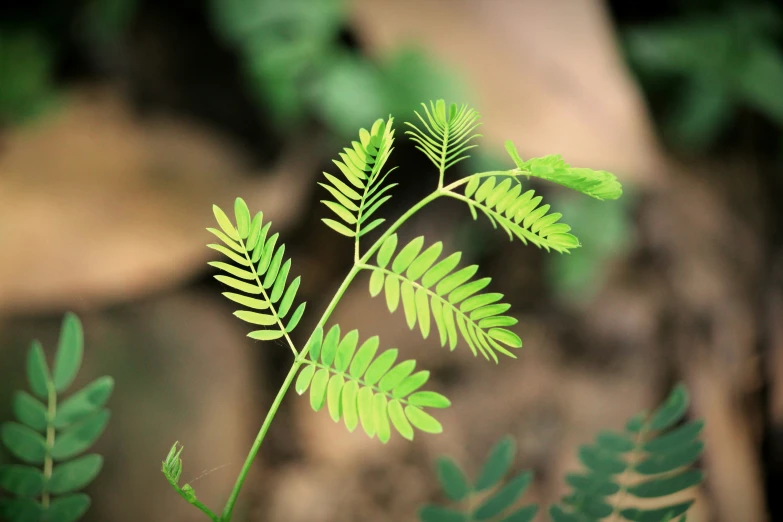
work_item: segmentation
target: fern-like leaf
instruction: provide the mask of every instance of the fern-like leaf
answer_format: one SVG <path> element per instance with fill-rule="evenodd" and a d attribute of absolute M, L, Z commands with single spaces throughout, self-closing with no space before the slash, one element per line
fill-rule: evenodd
<path fill-rule="evenodd" d="M 335 214 L 338 220 L 326 218 L 321 220 L 328 226 L 342 235 L 359 238 L 383 223 L 384 219 L 369 220 L 375 213 L 391 196 L 385 193 L 398 184 L 383 184 L 391 170 L 382 175 L 381 172 L 393 149 L 394 131 L 392 125 L 394 119 L 390 117 L 385 123 L 381 118 L 375 122 L 369 132 L 362 128 L 359 133 L 359 142 L 355 141 L 340 154 L 341 161 L 333 161 L 342 173 L 342 179 L 324 171 L 328 183 L 320 183 L 335 199 L 321 201 Z"/>
<path fill-rule="evenodd" d="M 693 421 L 678 426 L 687 411 L 688 394 L 682 385 L 676 387 L 662 406 L 650 415 L 640 414 L 628 421 L 624 432 L 605 431 L 598 434 L 595 443 L 579 447 L 579 458 L 587 471 L 568 475 L 565 480 L 573 489 L 573 493 L 563 498 L 560 505 L 550 507 L 550 515 L 554 522 L 600 521 L 616 515 L 633 522 L 657 522 L 674 519 L 684 514 L 692 504 L 692 500 L 665 504 L 665 498 L 698 485 L 702 479 L 702 473 L 692 467 L 702 453 L 703 443 L 698 439 L 704 422 Z M 641 509 L 632 506 L 632 498 L 661 500 L 661 507 Z"/>
<path fill-rule="evenodd" d="M 421 127 L 409 122 L 405 123 L 413 130 L 405 131 L 412 141 L 417 144 L 416 148 L 424 153 L 440 172 L 442 187 L 443 174 L 448 168 L 465 159 L 469 158 L 467 151 L 477 146 L 470 141 L 482 135 L 473 133 L 480 124 L 480 115 L 473 109 L 465 105 L 459 107 L 455 104 L 451 104 L 447 109 L 445 101 L 441 99 L 430 103 L 429 108 L 423 102 L 422 105 L 426 118 L 417 112 L 415 113 L 421 123 Z"/>
<path fill-rule="evenodd" d="M 255 325 L 271 327 L 252 331 L 247 336 L 259 340 L 275 340 L 286 336 L 298 325 L 306 306 L 304 302 L 294 308 L 294 302 L 302 277 L 297 277 L 289 282 L 291 259 L 284 260 L 285 244 L 278 243 L 279 233 L 268 236 L 271 223 L 263 224 L 263 213 L 259 212 L 251 219 L 246 203 L 241 198 L 237 198 L 235 204 L 236 227 L 217 205 L 212 208 L 221 230 L 208 228 L 222 243 L 207 246 L 225 255 L 232 263 L 212 262 L 208 264 L 226 273 L 214 277 L 219 281 L 237 291 L 222 293 L 225 297 L 243 306 L 242 310 L 235 311 L 234 315 L 246 322 Z"/>
<path fill-rule="evenodd" d="M 542 203 L 542 196 L 537 196 L 534 190 L 523 191 L 520 181 L 512 176 L 484 176 L 474 175 L 464 186 L 464 195 L 448 190 L 445 194 L 468 204 L 474 219 L 477 219 L 477 210 L 484 214 L 496 229 L 498 225 L 505 230 L 511 241 L 515 236 L 525 244 L 529 242 L 544 249 L 565 253 L 580 246 L 578 239 L 570 233 L 570 226 L 559 221 L 563 214 L 550 212 L 550 205 Z"/>
<path fill-rule="evenodd" d="M 611 200 L 618 199 L 622 194 L 622 186 L 614 175 L 605 171 L 598 171 L 586 168 L 575 168 L 566 163 L 560 155 L 550 155 L 523 161 L 512 142 L 507 140 L 506 149 L 522 175 L 532 176 L 554 182 L 571 189 L 600 200 Z"/>
<path fill-rule="evenodd" d="M 441 457 L 436 464 L 437 479 L 446 497 L 458 506 L 451 507 L 429 504 L 422 507 L 418 514 L 421 522 L 491 521 L 504 522 L 531 522 L 537 514 L 538 506 L 532 504 L 519 507 L 513 507 L 525 493 L 532 481 L 532 472 L 523 472 L 504 482 L 503 480 L 512 466 L 515 452 L 515 445 L 512 438 L 504 437 L 489 453 L 475 482 L 471 483 L 459 466 L 452 458 Z M 474 499 L 479 494 L 483 495 L 480 503 Z M 466 505 L 474 508 L 464 509 Z"/>
<path fill-rule="evenodd" d="M 415 372 L 415 360 L 406 360 L 396 364 L 398 349 L 389 349 L 378 354 L 379 338 L 375 336 L 368 339 L 359 346 L 358 330 L 352 330 L 341 337 L 339 325 L 334 325 L 325 335 L 322 327 L 314 332 L 309 345 L 309 359 L 305 359 L 295 385 L 296 392 L 301 395 L 310 389 L 310 402 L 313 409 L 318 412 L 325 404 L 334 422 L 343 421 L 350 432 L 360 424 L 367 435 L 372 438 L 377 435 L 384 444 L 390 439 L 392 426 L 404 438 L 413 440 L 415 428 L 427 433 L 441 433 L 441 424 L 422 408 L 445 408 L 451 405 L 449 400 L 434 391 L 418 391 L 429 379 L 429 371 Z"/>
<path fill-rule="evenodd" d="M 22 391 L 17 392 L 13 400 L 13 411 L 17 422 L 8 422 L 0 426 L 0 439 L 10 453 L 24 463 L 0 466 L 0 487 L 13 496 L 0 499 L 0 518 L 12 522 L 51 520 L 61 522 L 72 522 L 82 517 L 91 504 L 89 496 L 77 492 L 94 480 L 102 468 L 103 458 L 97 454 L 82 455 L 102 434 L 109 420 L 109 411 L 104 407 L 113 390 L 113 378 L 101 377 L 63 400 L 59 396 L 69 388 L 81 366 L 83 351 L 83 331 L 78 317 L 70 313 L 64 318 L 53 368 L 51 374 L 41 343 L 34 341 L 28 353 L 27 364 L 27 375 L 32 394 Z"/>
<path fill-rule="evenodd" d="M 387 238 L 377 252 L 377 265 L 363 265 L 362 268 L 372 271 L 370 282 L 370 292 L 373 297 L 384 291 L 388 308 L 392 312 L 397 310 L 401 302 L 408 326 L 413 329 L 418 323 L 422 336 L 426 339 L 432 329 L 437 329 L 441 345 L 449 344 L 451 351 L 456 347 L 460 335 L 476 356 L 479 352 L 487 359 L 498 361 L 496 352 L 512 357 L 516 357 L 508 350 L 522 347 L 522 342 L 516 334 L 505 328 L 516 324 L 517 320 L 504 314 L 511 306 L 500 302 L 502 294 L 480 292 L 490 284 L 491 278 L 471 279 L 479 268 L 475 264 L 455 271 L 462 254 L 458 252 L 438 261 L 442 251 L 442 242 L 435 243 L 422 252 L 424 237 L 418 237 L 396 252 L 398 239 L 395 233 Z"/>

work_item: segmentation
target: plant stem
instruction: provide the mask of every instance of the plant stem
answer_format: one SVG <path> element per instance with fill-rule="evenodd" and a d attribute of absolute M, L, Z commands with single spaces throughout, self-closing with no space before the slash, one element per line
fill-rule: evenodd
<path fill-rule="evenodd" d="M 48 390 L 48 403 L 46 437 L 46 453 L 43 472 L 44 482 L 44 487 L 41 497 L 41 504 L 44 508 L 48 508 L 50 503 L 50 494 L 48 484 L 53 472 L 53 460 L 51 454 L 54 445 L 56 432 L 55 430 L 54 421 L 56 415 L 57 399 L 57 395 L 55 387 L 53 383 L 49 382 L 47 386 Z"/>
<path fill-rule="evenodd" d="M 615 500 L 614 506 L 612 506 L 612 511 L 607 520 L 622 520 L 622 516 L 621 513 L 624 501 L 627 494 L 627 480 L 634 463 L 629 461 L 626 468 L 620 476 L 617 482 L 621 489 Z M 631 453 L 632 455 L 640 451 L 643 441 L 644 436 L 647 430 L 643 427 L 637 434 L 634 440 L 634 448 Z"/>
<path fill-rule="evenodd" d="M 187 497 L 179 488 L 175 486 L 175 487 L 180 494 L 186 501 L 200 510 L 204 513 L 214 522 L 221 522 L 221 518 L 213 512 L 206 506 L 201 502 L 197 500 L 192 500 Z"/>
<path fill-rule="evenodd" d="M 309 350 L 310 342 L 315 331 L 324 326 L 352 281 L 361 270 L 361 265 L 365 264 L 380 247 L 387 238 L 392 234 L 414 214 L 426 205 L 442 195 L 441 190 L 436 190 L 413 206 L 396 221 L 386 231 L 351 268 L 325 310 L 304 347 L 298 354 L 274 400 L 267 414 L 245 461 L 220 518 L 220 522 L 230 522 L 233 510 L 239 494 L 273 419 L 277 412 L 283 399 Z"/>
<path fill-rule="evenodd" d="M 226 504 L 220 519 L 223 522 L 229 522 L 231 518 L 232 512 L 243 484 L 272 421 L 301 363 L 299 360 L 296 360 L 289 371 L 284 382 L 275 398 L 256 438 L 252 446 Z"/>
<path fill-rule="evenodd" d="M 442 192 L 447 192 L 457 187 L 467 183 L 474 178 L 480 178 L 494 176 L 513 176 L 515 177 L 523 175 L 528 175 L 528 173 L 517 168 L 505 171 L 490 171 L 472 174 L 473 175 L 466 176 L 455 181 L 447 186 L 442 188 Z"/>

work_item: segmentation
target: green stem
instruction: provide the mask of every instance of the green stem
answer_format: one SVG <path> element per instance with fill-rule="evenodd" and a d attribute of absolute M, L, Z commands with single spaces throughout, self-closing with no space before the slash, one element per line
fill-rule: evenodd
<path fill-rule="evenodd" d="M 206 506 L 201 502 L 191 497 L 181 488 L 176 483 L 169 480 L 169 482 L 182 498 L 190 504 L 194 506 L 204 513 L 214 522 L 221 522 L 221 518 L 213 512 Z"/>
<path fill-rule="evenodd" d="M 228 499 L 219 522 L 230 522 L 234 507 L 251 466 L 257 455 L 268 430 L 298 370 L 302 364 L 309 350 L 312 337 L 316 330 L 324 326 L 356 275 L 361 271 L 361 265 L 365 264 L 384 242 L 391 235 L 414 214 L 419 210 L 442 195 L 441 190 L 436 190 L 413 206 L 396 221 L 386 231 L 351 268 L 330 302 L 301 352 L 297 354 L 296 358 L 270 408 L 252 446 Z"/>
<path fill-rule="evenodd" d="M 221 522 L 229 522 L 231 518 L 233 510 L 243 484 L 249 472 L 251 466 L 257 454 L 274 417 L 302 361 L 296 360 L 289 371 L 283 384 L 274 400 L 258 434 L 252 446 L 228 499 L 221 516 Z"/>
<path fill-rule="evenodd" d="M 400 228 L 406 221 L 422 208 L 439 197 L 445 195 L 442 189 L 437 189 L 421 200 L 407 211 L 393 224 L 383 234 L 367 251 L 364 256 L 360 259 L 359 263 L 366 263 L 371 257 L 380 247 L 384 241 Z"/>
<path fill-rule="evenodd" d="M 44 487 L 41 498 L 41 504 L 45 509 L 49 507 L 50 501 L 50 494 L 48 485 L 53 471 L 53 460 L 51 454 L 54 445 L 56 432 L 55 430 L 54 421 L 56 415 L 57 401 L 57 395 L 55 387 L 53 383 L 49 382 L 47 386 L 48 390 L 48 403 L 46 437 L 46 453 L 43 472 L 44 482 Z"/>
<path fill-rule="evenodd" d="M 627 481 L 629 473 L 632 469 L 635 463 L 629 461 L 626 468 L 622 473 L 617 481 L 618 484 L 621 488 L 615 499 L 615 501 L 612 512 L 606 520 L 622 520 L 622 516 L 621 513 L 624 501 L 627 494 Z M 634 440 L 634 447 L 630 454 L 634 454 L 642 450 L 643 440 L 647 430 L 643 427 L 638 432 Z"/>
<path fill-rule="evenodd" d="M 213 522 L 221 522 L 221 518 L 213 512 L 201 502 L 197 500 L 189 501 L 189 502 L 196 507 L 206 514 Z"/>
<path fill-rule="evenodd" d="M 466 508 L 465 513 L 466 511 L 468 517 L 465 522 L 471 522 L 474 520 L 473 513 L 474 515 L 475 499 L 475 494 L 473 490 L 468 493 L 465 503 L 466 503 Z"/>

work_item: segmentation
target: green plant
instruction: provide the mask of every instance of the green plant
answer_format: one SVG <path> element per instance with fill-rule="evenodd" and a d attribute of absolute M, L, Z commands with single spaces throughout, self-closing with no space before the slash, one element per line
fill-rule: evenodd
<path fill-rule="evenodd" d="M 664 133 L 673 145 L 688 150 L 700 150 L 710 145 L 734 118 L 740 107 L 748 107 L 764 115 L 779 126 L 783 126 L 783 58 L 778 45 L 783 19 L 777 4 L 752 2 L 724 2 L 721 10 L 709 14 L 692 12 L 672 20 L 641 27 L 631 27 L 625 31 L 625 42 L 629 59 L 648 87 L 664 84 L 677 86 L 673 104 L 671 95 L 666 96 L 666 106 L 675 108 L 664 122 Z"/>
<path fill-rule="evenodd" d="M 417 101 L 431 96 L 437 92 L 455 96 L 464 96 L 463 88 L 457 78 L 418 47 L 402 47 L 378 60 L 372 60 L 357 52 L 341 41 L 340 33 L 349 23 L 347 4 L 341 0 L 213 0 L 212 5 L 215 24 L 221 38 L 240 52 L 249 91 L 269 113 L 279 128 L 289 131 L 296 129 L 310 116 L 322 120 L 331 132 L 343 137 L 351 136 L 358 126 L 368 125 L 380 113 L 407 111 Z"/>
<path fill-rule="evenodd" d="M 626 192 L 621 200 L 612 205 L 602 205 L 600 201 L 576 197 L 569 193 L 553 194 L 551 200 L 574 226 L 573 231 L 583 242 L 583 247 L 568 256 L 557 256 L 548 258 L 548 278 L 556 295 L 565 300 L 575 303 L 587 303 L 603 285 L 609 274 L 609 261 L 621 252 L 626 251 L 633 242 L 633 228 L 632 211 L 635 199 L 632 194 Z"/>
<path fill-rule="evenodd" d="M 305 303 L 295 304 L 301 278 L 290 279 L 292 262 L 285 257 L 285 246 L 260 212 L 252 216 L 245 202 L 238 197 L 234 206 L 235 223 L 217 206 L 212 207 L 219 227 L 207 229 L 220 241 L 209 246 L 231 260 L 209 263 L 223 273 L 215 278 L 231 289 L 223 295 L 243 307 L 234 314 L 255 328 L 247 335 L 256 340 L 285 342 L 294 356 L 292 366 L 271 406 L 220 516 L 199 502 L 191 485 L 178 486 L 183 463 L 176 443 L 163 464 L 163 473 L 175 489 L 214 521 L 229 522 L 242 485 L 285 394 L 296 378 L 296 391 L 301 394 L 309 389 L 312 408 L 319 411 L 325 404 L 335 422 L 342 419 L 350 431 L 360 424 L 367 435 L 387 442 L 393 430 L 411 440 L 416 430 L 437 434 L 443 427 L 426 409 L 448 408 L 450 401 L 435 391 L 418 391 L 429 379 L 429 371 L 415 371 L 414 359 L 397 363 L 398 349 L 380 351 L 379 337 L 371 337 L 360 343 L 358 330 L 342 333 L 338 324 L 326 330 L 326 323 L 346 290 L 360 272 L 370 271 L 369 287 L 372 297 L 383 293 L 391 313 L 401 308 L 410 329 L 418 325 L 424 339 L 437 329 L 440 344 L 453 350 L 462 342 L 475 354 L 499 363 L 499 355 L 511 357 L 523 345 L 518 335 L 509 329 L 517 320 L 505 314 L 510 307 L 499 292 L 484 292 L 491 279 L 473 277 L 479 272 L 476 264 L 458 269 L 461 253 L 441 257 L 443 245 L 439 242 L 426 246 L 422 236 L 400 246 L 396 231 L 421 208 L 444 196 L 466 203 L 475 219 L 479 212 L 506 231 L 510 239 L 563 253 L 579 246 L 578 240 L 533 190 L 523 191 L 522 178 L 536 177 L 557 183 L 598 199 L 617 199 L 623 192 L 615 177 L 607 172 L 571 167 L 556 155 L 522 161 L 510 141 L 506 147 L 516 167 L 512 169 L 478 173 L 447 183 L 445 176 L 447 169 L 469 157 L 480 118 L 474 110 L 439 101 L 424 106 L 416 124 L 408 123 L 408 136 L 437 168 L 437 184 L 433 192 L 411 207 L 362 252 L 362 238 L 386 222 L 376 215 L 396 184 L 388 181 L 393 169 L 385 169 L 394 145 L 393 119 L 377 120 L 370 130 L 360 129 L 359 137 L 334 160 L 340 175 L 326 174 L 322 185 L 331 197 L 322 201 L 335 215 L 322 221 L 332 229 L 353 240 L 354 263 L 302 348 L 298 348 L 291 336 L 305 311 Z"/>
<path fill-rule="evenodd" d="M 595 443 L 581 446 L 578 451 L 579 460 L 588 470 L 584 473 L 570 473 L 565 480 L 574 491 L 562 499 L 561 504 L 550 506 L 549 513 L 552 522 L 586 522 L 611 521 L 624 519 L 633 522 L 667 522 L 679 517 L 680 522 L 684 522 L 692 499 L 649 509 L 634 508 L 631 498 L 664 499 L 699 484 L 703 474 L 691 467 L 703 451 L 703 442 L 698 439 L 704 422 L 694 421 L 679 425 L 688 408 L 688 394 L 682 386 L 677 386 L 663 405 L 650 415 L 644 412 L 635 416 L 628 422 L 625 432 L 602 431 L 596 436 Z M 437 477 L 444 494 L 456 507 L 427 504 L 418 512 L 421 522 L 469 522 L 474 521 L 531 522 L 539 509 L 535 504 L 514 507 L 532 481 L 532 472 L 525 471 L 504 482 L 503 478 L 513 465 L 515 448 L 513 438 L 505 437 L 490 452 L 475 482 L 471 483 L 455 461 L 447 457 L 440 458 L 436 465 Z"/>
<path fill-rule="evenodd" d="M 422 522 L 459 522 L 491 520 L 498 520 L 502 522 L 531 522 L 538 511 L 538 506 L 532 504 L 510 509 L 524 494 L 533 480 L 533 472 L 527 471 L 517 474 L 507 482 L 503 480 L 513 463 L 516 449 L 514 439 L 507 435 L 494 446 L 487 457 L 475 482 L 471 482 L 456 462 L 448 457 L 441 457 L 436 464 L 437 479 L 445 495 L 457 507 L 446 507 L 438 505 L 428 504 L 422 507 L 419 512 L 419 517 Z"/>
<path fill-rule="evenodd" d="M 689 398 L 684 386 L 678 385 L 663 404 L 651 414 L 644 411 L 629 419 L 623 432 L 603 431 L 597 435 L 593 444 L 581 446 L 578 453 L 579 459 L 586 469 L 586 473 L 567 475 L 566 481 L 574 492 L 564 497 L 559 505 L 550 507 L 550 515 L 554 522 L 574 522 L 620 518 L 635 522 L 660 522 L 684 515 L 694 502 L 689 500 L 651 509 L 634 507 L 630 499 L 664 499 L 699 484 L 703 478 L 702 472 L 691 467 L 701 455 L 704 445 L 698 438 L 704 425 L 701 420 L 680 424 L 687 411 Z"/>
<path fill-rule="evenodd" d="M 104 407 L 113 390 L 113 378 L 106 376 L 99 378 L 60 402 L 61 396 L 71 385 L 81 365 L 83 352 L 83 336 L 81 324 L 77 316 L 69 313 L 64 319 L 51 374 L 42 347 L 38 341 L 33 342 L 27 356 L 27 376 L 32 394 L 18 390 L 13 399 L 13 412 L 18 422 L 7 422 L 0 426 L 0 438 L 7 449 L 24 464 L 0 465 L 0 487 L 15 497 L 0 499 L 0 518 L 15 522 L 71 522 L 80 518 L 90 506 L 90 498 L 85 494 L 76 492 L 91 483 L 103 467 L 103 458 L 97 454 L 78 456 L 87 450 L 102 434 L 109 420 L 109 411 Z"/>
<path fill-rule="evenodd" d="M 53 85 L 54 53 L 43 36 L 34 30 L 20 31 L 3 30 L 0 28 L 0 93 L 0 126 L 15 125 L 32 120 L 57 104 L 59 94 Z"/>

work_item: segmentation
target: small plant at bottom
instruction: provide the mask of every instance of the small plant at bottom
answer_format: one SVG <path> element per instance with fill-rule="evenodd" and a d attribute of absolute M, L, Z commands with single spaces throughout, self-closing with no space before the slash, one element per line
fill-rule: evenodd
<path fill-rule="evenodd" d="M 109 411 L 104 407 L 113 390 L 113 379 L 107 376 L 99 378 L 61 401 L 61 396 L 71 385 L 81 366 L 83 353 L 83 335 L 81 323 L 76 315 L 68 313 L 64 319 L 51 374 L 40 342 L 34 341 L 28 352 L 26 373 L 32 394 L 18 390 L 13 397 L 13 412 L 17 422 L 7 422 L 0 426 L 0 439 L 9 452 L 25 464 L 0 465 L 0 487 L 14 497 L 0 499 L 0 518 L 13 522 L 73 522 L 82 517 L 91 504 L 89 496 L 79 491 L 93 481 L 102 468 L 103 458 L 97 454 L 79 455 L 85 452 L 102 434 L 109 420 Z"/>
<path fill-rule="evenodd" d="M 622 519 L 634 522 L 661 522 L 681 516 L 684 522 L 686 511 L 693 505 L 693 500 L 667 504 L 664 499 L 702 483 L 703 473 L 691 467 L 700 457 L 705 444 L 698 438 L 705 423 L 700 420 L 680 424 L 687 411 L 689 403 L 688 393 L 682 385 L 677 385 L 663 405 L 651 414 L 644 412 L 630 418 L 623 432 L 603 431 L 597 435 L 593 444 L 581 446 L 578 451 L 579 458 L 587 472 L 567 475 L 566 481 L 573 490 L 572 494 L 565 496 L 560 504 L 550 508 L 550 516 L 554 522 L 586 522 L 602 520 Z M 633 506 L 633 499 L 655 499 L 660 507 L 650 509 Z"/>
<path fill-rule="evenodd" d="M 218 228 L 208 228 L 218 241 L 208 246 L 226 258 L 208 263 L 221 272 L 214 277 L 228 289 L 222 295 L 240 307 L 233 315 L 252 326 L 249 337 L 261 341 L 276 341 L 288 347 L 293 355 L 292 366 L 269 410 L 222 511 L 217 514 L 199 502 L 191 486 L 178 486 L 182 465 L 176 443 L 161 467 L 168 481 L 180 495 L 214 521 L 229 522 L 240 491 L 283 398 L 292 384 L 300 395 L 309 390 L 310 405 L 317 411 L 325 406 L 335 423 L 342 420 L 351 431 L 360 424 L 367 435 L 386 443 L 394 433 L 411 440 L 416 432 L 439 433 L 444 429 L 430 410 L 449 407 L 449 400 L 435 391 L 419 389 L 430 379 L 428 370 L 416 371 L 416 360 L 397 361 L 397 348 L 379 351 L 380 341 L 376 335 L 361 342 L 358 330 L 343 333 L 338 325 L 327 326 L 327 321 L 354 279 L 363 271 L 369 274 L 369 293 L 374 298 L 382 293 L 390 313 L 401 311 L 410 330 L 417 327 L 424 339 L 436 334 L 440 345 L 453 350 L 462 343 L 475 355 L 498 364 L 503 357 L 515 358 L 514 351 L 522 347 L 521 339 L 511 328 L 518 320 L 506 314 L 510 308 L 499 292 L 487 290 L 492 279 L 477 276 L 478 265 L 460 266 L 461 252 L 443 255 L 443 242 L 427 243 L 422 235 L 402 245 L 397 232 L 415 213 L 436 200 L 447 198 L 465 204 L 475 220 L 481 213 L 495 229 L 499 227 L 513 240 L 563 254 L 581 245 L 568 226 L 535 191 L 522 186 L 531 176 L 553 182 L 600 200 L 616 199 L 623 193 L 620 183 L 608 172 L 572 167 L 557 154 L 523 161 L 510 141 L 506 147 L 515 168 L 473 174 L 453 181 L 445 179 L 448 169 L 468 158 L 478 136 L 479 114 L 471 108 L 438 101 L 425 104 L 416 124 L 407 122 L 409 139 L 434 164 L 433 191 L 383 230 L 385 219 L 377 215 L 397 184 L 389 181 L 395 168 L 387 168 L 395 139 L 394 118 L 376 120 L 370 129 L 360 129 L 358 136 L 333 162 L 337 170 L 326 174 L 320 184 L 328 196 L 322 202 L 332 214 L 322 220 L 329 228 L 352 241 L 355 261 L 302 347 L 291 337 L 304 315 L 306 303 L 296 303 L 301 277 L 293 277 L 292 261 L 285 256 L 285 246 L 261 212 L 252 214 L 242 198 L 235 199 L 233 221 L 220 207 L 212 206 Z M 382 231 L 372 243 L 364 243 L 372 231 Z"/>
<path fill-rule="evenodd" d="M 691 467 L 701 455 L 704 445 L 699 436 L 704 425 L 702 420 L 681 423 L 688 407 L 688 393 L 682 385 L 677 385 L 664 404 L 651 414 L 643 412 L 630 419 L 624 432 L 602 431 L 595 437 L 595 443 L 581 446 L 578 450 L 579 461 L 587 468 L 587 472 L 567 474 L 566 482 L 574 491 L 548 510 L 551 522 L 593 522 L 626 520 L 632 522 L 686 522 L 686 511 L 693 505 L 693 499 L 667 504 L 666 498 L 698 485 L 702 480 L 702 472 Z M 475 483 L 470 483 L 456 462 L 447 457 L 441 457 L 436 464 L 437 478 L 445 496 L 458 506 L 450 507 L 428 504 L 419 510 L 420 522 L 531 522 L 539 509 L 534 504 L 512 508 L 524 494 L 533 477 L 531 470 L 520 473 L 509 480 L 502 481 L 513 463 L 515 447 L 513 439 L 507 435 L 491 450 Z M 633 498 L 659 500 L 657 508 L 634 507 Z"/>
<path fill-rule="evenodd" d="M 441 457 L 436 463 L 437 479 L 446 497 L 453 503 L 457 503 L 457 507 L 447 507 L 429 504 L 419 510 L 419 519 L 423 522 L 463 522 L 472 521 L 531 522 L 538 512 L 538 506 L 532 504 L 509 510 L 525 493 L 533 478 L 533 471 L 525 471 L 514 476 L 508 480 L 503 480 L 513 463 L 515 454 L 515 444 L 513 439 L 507 435 L 490 452 L 475 482 L 471 483 L 456 462 L 448 457 Z"/>

